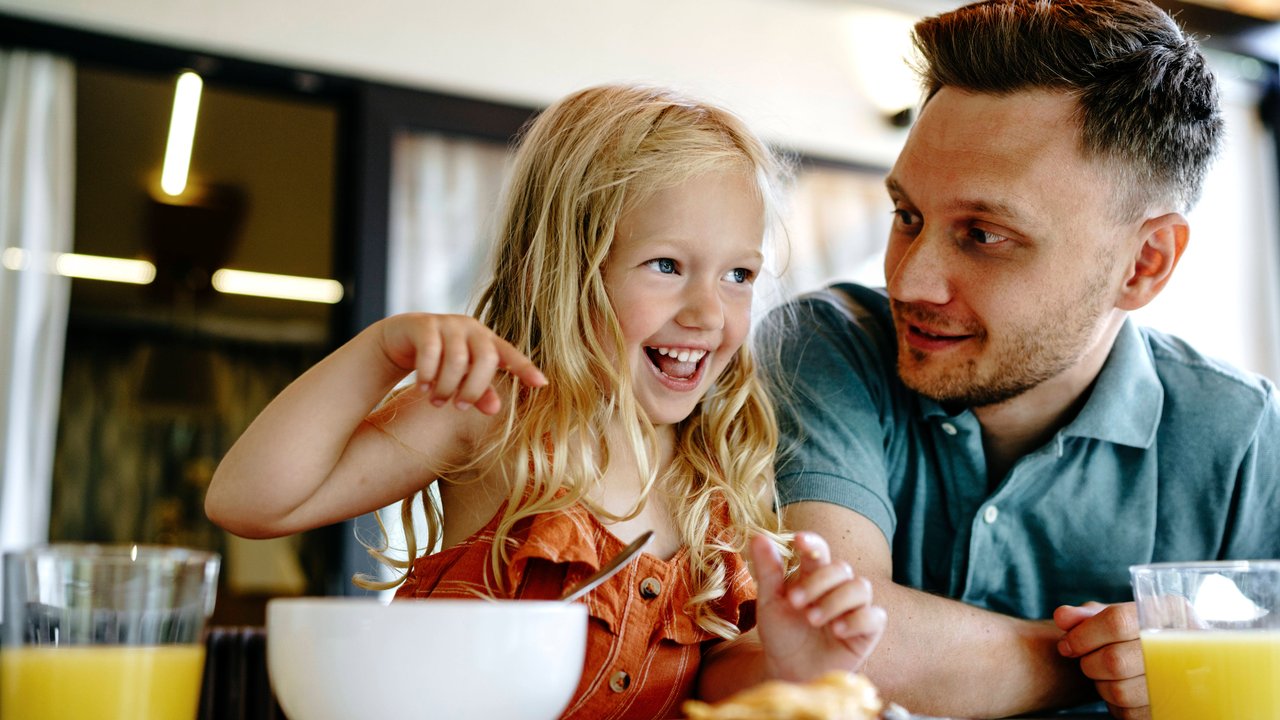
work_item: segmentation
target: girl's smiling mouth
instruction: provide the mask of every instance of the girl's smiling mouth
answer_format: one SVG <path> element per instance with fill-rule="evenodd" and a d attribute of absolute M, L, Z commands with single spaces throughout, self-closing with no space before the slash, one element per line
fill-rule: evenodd
<path fill-rule="evenodd" d="M 688 390 L 697 387 L 702 376 L 706 358 L 711 354 L 703 349 L 657 346 L 645 346 L 644 352 L 659 379 L 667 386 L 677 390 Z"/>

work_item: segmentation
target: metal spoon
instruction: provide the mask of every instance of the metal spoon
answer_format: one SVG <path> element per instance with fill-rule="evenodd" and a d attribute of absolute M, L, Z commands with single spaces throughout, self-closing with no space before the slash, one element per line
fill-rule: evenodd
<path fill-rule="evenodd" d="M 560 599 L 566 602 L 571 602 L 581 597 L 591 590 L 604 582 L 626 566 L 644 547 L 652 537 L 654 531 L 650 530 L 642 534 L 596 572 L 566 592 Z"/>

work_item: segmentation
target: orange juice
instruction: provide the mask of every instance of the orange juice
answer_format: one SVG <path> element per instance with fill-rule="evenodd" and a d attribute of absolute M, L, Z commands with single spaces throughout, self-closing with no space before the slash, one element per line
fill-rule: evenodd
<path fill-rule="evenodd" d="M 0 718 L 7 720 L 194 720 L 197 714 L 204 659 L 204 645 L 157 645 L 153 646 L 111 646 L 27 647 L 0 650 Z"/>
<path fill-rule="evenodd" d="M 1153 720 L 1235 720 L 1280 718 L 1280 631 L 1237 630 L 1190 631 L 1184 630 L 1142 631 L 1141 640 Z"/>

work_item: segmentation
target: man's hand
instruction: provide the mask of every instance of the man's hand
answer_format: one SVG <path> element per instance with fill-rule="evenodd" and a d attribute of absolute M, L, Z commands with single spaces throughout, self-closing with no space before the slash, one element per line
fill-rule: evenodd
<path fill-rule="evenodd" d="M 1082 672 L 1093 681 L 1098 692 L 1114 717 L 1126 720 L 1148 720 L 1150 716 L 1143 658 L 1139 641 L 1139 628 L 1135 603 L 1107 605 L 1090 601 L 1082 606 L 1061 606 L 1054 611 L 1054 622 L 1065 633 L 1058 645 L 1058 650 L 1064 657 L 1078 658 Z"/>

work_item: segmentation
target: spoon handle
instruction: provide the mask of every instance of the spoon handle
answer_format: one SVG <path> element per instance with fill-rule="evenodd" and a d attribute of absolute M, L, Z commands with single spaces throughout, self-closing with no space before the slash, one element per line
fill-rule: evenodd
<path fill-rule="evenodd" d="M 561 600 L 568 602 L 575 601 L 591 590 L 604 582 L 626 566 L 630 561 L 636 557 L 652 537 L 654 531 L 650 530 L 642 534 L 596 572 L 562 595 Z"/>

